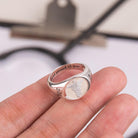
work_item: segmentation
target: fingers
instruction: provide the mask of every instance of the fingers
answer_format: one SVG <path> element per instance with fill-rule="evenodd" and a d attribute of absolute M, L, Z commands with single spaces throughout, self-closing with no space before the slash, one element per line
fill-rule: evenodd
<path fill-rule="evenodd" d="M 119 92 L 123 89 L 126 83 L 126 78 L 123 72 L 116 68 L 106 68 L 102 70 L 93 75 L 93 81 L 90 89 L 88 92 L 82 99 L 74 101 L 70 101 L 63 99 L 58 100 L 46 113 L 42 116 L 26 131 L 19 136 L 19 138 L 26 137 L 33 138 L 37 137 L 35 138 L 42 137 L 40 138 L 47 137 L 64 137 L 62 138 L 67 137 L 65 138 L 71 137 L 75 137 L 75 136 L 84 126 L 91 118 L 108 100 Z"/>
<path fill-rule="evenodd" d="M 114 131 L 110 132 L 109 132 L 101 137 L 99 138 L 123 138 L 123 135 L 117 132 L 112 132 Z M 85 138 L 86 138 L 86 137 L 85 136 Z"/>
<path fill-rule="evenodd" d="M 57 99 L 57 97 L 53 94 L 50 91 L 46 83 L 47 81 L 48 76 L 46 76 L 46 77 L 26 88 L 20 92 L 13 96 L 0 103 L 0 137 L 4 138 L 13 137 L 14 137 L 20 133 L 31 124 L 35 120 L 54 103 Z"/>
<path fill-rule="evenodd" d="M 131 96 L 124 94 L 121 95 L 116 97 L 111 101 L 108 104 L 98 115 L 93 121 L 80 136 L 79 138 L 97 138 L 101 137 L 105 134 L 110 135 L 109 132 L 116 132 L 122 134 L 123 134 L 132 122 L 136 117 L 138 114 L 138 101 L 134 98 Z M 108 136 L 103 136 L 106 137 L 108 138 Z"/>

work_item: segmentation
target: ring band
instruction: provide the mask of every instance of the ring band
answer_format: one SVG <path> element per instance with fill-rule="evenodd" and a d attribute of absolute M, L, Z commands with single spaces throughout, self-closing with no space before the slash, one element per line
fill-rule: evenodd
<path fill-rule="evenodd" d="M 66 64 L 59 67 L 53 71 L 54 72 L 50 74 L 48 80 L 48 84 L 52 91 L 60 96 L 65 98 L 69 100 L 74 100 L 79 99 L 84 96 L 89 89 L 90 87 L 92 78 L 91 75 L 92 74 L 90 69 L 89 69 L 87 65 L 79 63 L 75 63 L 71 64 Z M 82 72 L 78 74 L 76 74 L 66 79 L 58 82 L 55 82 L 54 80 L 58 74 L 59 75 L 64 71 L 70 71 L 71 69 L 76 70 L 78 70 Z"/>

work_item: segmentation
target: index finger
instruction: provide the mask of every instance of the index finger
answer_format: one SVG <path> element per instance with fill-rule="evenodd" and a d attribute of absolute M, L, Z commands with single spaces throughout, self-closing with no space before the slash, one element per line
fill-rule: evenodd
<path fill-rule="evenodd" d="M 33 121 L 37 118 L 51 106 L 58 98 L 57 96 L 52 93 L 51 92 L 46 82 L 47 82 L 48 75 L 40 80 L 24 89 L 18 93 L 12 96 L 0 103 L 0 137 L 7 137 L 5 138 L 11 137 L 15 137 L 30 125 L 31 125 Z"/>
<path fill-rule="evenodd" d="M 10 137 L 15 137 L 18 135 L 27 128 L 40 116 L 50 108 L 59 98 L 59 97 L 50 90 L 47 84 L 47 80 L 49 75 L 46 76 L 35 83 L 29 86 L 18 93 L 12 96 L 0 103 L 0 137 L 6 137 L 6 138 Z M 76 71 L 70 71 L 68 72 L 64 72 L 58 77 L 61 79 L 71 76 L 77 73 Z"/>

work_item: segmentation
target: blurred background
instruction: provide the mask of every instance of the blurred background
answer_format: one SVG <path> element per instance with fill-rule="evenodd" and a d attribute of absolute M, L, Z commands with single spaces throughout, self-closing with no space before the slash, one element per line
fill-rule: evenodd
<path fill-rule="evenodd" d="M 121 92 L 130 94 L 137 98 L 138 98 L 138 25 L 138 0 L 84 0 L 28 0 L 1 0 L 0 3 L 0 101 L 1 101 L 10 96 L 46 75 L 60 65 L 64 63 L 81 62 L 87 64 L 91 69 L 94 74 L 96 72 L 104 67 L 111 66 L 115 66 L 122 69 L 126 74 L 128 78 L 128 83 L 126 88 Z M 137 119 L 126 132 L 124 137 L 128 138 L 134 135 L 138 132 L 138 119 Z M 89 33 L 83 35 L 83 41 L 78 40 L 76 44 L 76 37 L 85 32 Z M 113 8 L 114 5 L 120 1 L 120 3 Z M 104 19 L 102 18 L 106 15 Z"/>

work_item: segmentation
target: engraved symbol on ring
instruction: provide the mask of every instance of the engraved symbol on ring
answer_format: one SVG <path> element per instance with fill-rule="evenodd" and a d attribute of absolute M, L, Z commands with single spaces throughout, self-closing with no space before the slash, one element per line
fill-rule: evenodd
<path fill-rule="evenodd" d="M 60 88 L 56 88 L 57 92 L 57 94 L 60 98 L 62 95 L 62 93 Z"/>

